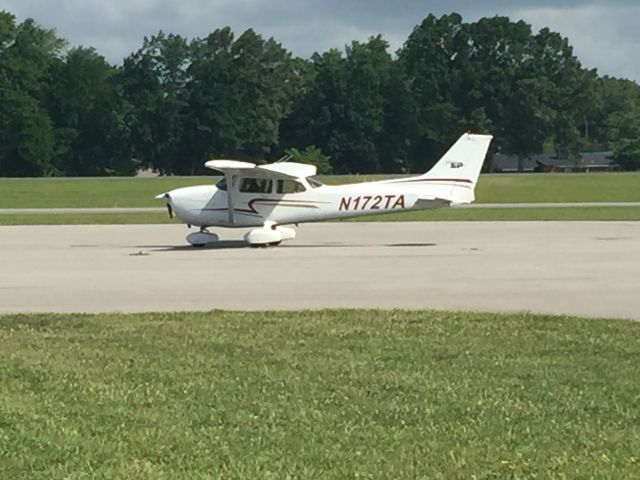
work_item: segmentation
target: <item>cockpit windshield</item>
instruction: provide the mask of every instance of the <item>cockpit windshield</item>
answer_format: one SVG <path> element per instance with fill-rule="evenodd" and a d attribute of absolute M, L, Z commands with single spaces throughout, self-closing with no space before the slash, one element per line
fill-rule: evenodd
<path fill-rule="evenodd" d="M 226 177 L 222 177 L 217 183 L 216 186 L 218 189 L 219 190 L 224 191 L 228 190 L 227 189 Z"/>

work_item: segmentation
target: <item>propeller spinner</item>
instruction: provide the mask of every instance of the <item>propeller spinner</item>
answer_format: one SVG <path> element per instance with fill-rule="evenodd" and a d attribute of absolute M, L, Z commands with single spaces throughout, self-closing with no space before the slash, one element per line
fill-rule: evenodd
<path fill-rule="evenodd" d="M 166 204 L 169 217 L 171 219 L 173 218 L 174 214 L 173 208 L 170 201 L 171 199 L 169 193 L 166 193 L 155 196 L 156 199 L 165 201 Z"/>

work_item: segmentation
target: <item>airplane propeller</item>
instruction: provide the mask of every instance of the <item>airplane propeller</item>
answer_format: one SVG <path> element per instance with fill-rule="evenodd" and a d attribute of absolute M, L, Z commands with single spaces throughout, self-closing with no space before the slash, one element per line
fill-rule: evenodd
<path fill-rule="evenodd" d="M 170 202 L 171 198 L 168 192 L 163 195 L 160 195 L 156 196 L 156 199 L 160 199 L 165 201 L 166 204 L 169 217 L 171 219 L 173 218 L 174 214 L 173 208 Z"/>

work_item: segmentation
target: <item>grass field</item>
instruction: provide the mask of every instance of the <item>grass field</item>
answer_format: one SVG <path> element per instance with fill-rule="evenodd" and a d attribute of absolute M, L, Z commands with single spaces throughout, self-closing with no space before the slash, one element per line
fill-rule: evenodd
<path fill-rule="evenodd" d="M 154 199 L 156 195 L 179 187 L 208 184 L 212 183 L 212 177 L 159 177 L 157 178 L 84 178 L 70 179 L 41 178 L 33 179 L 0 179 L 0 208 L 62 208 L 66 207 L 79 208 L 95 207 L 100 208 L 123 207 L 152 207 L 163 206 L 160 202 Z"/>
<path fill-rule="evenodd" d="M 153 197 L 158 194 L 181 186 L 208 184 L 214 181 L 213 177 L 159 177 L 155 178 L 56 179 L 0 179 L 0 208 L 119 207 L 151 207 L 161 205 Z M 476 190 L 477 203 L 573 202 L 627 202 L 640 201 L 640 173 L 594 173 L 586 174 L 494 175 L 482 175 Z M 333 184 L 372 180 L 385 177 L 362 176 L 354 177 L 320 177 L 323 182 Z"/>
<path fill-rule="evenodd" d="M 324 311 L 314 312 L 140 314 L 136 315 L 24 315 L 0 317 L 0 479 L 114 478 L 163 479 L 233 478 L 237 479 L 276 478 L 324 479 L 365 478 L 636 478 L 640 468 L 640 325 L 632 322 L 537 316 L 387 311 Z"/>
<path fill-rule="evenodd" d="M 161 203 L 153 199 L 155 195 L 178 187 L 212 183 L 215 177 L 161 177 L 155 178 L 55 179 L 0 179 L 0 208 L 20 208 L 161 207 Z M 535 203 L 560 202 L 640 202 L 640 173 L 596 173 L 592 174 L 518 175 L 483 175 L 476 190 L 477 203 Z M 568 208 L 507 210 L 503 209 L 475 210 L 458 210 L 446 209 L 433 212 L 415 212 L 363 218 L 359 221 L 380 221 L 499 220 L 640 220 L 640 208 L 636 207 Z M 117 213 L 104 214 L 42 215 L 0 215 L 0 225 L 31 224 L 65 224 L 164 223 L 169 221 L 163 214 Z M 377 180 L 388 176 L 320 177 L 325 183 L 333 184 Z"/>
<path fill-rule="evenodd" d="M 129 224 L 147 224 L 180 223 L 177 218 L 169 219 L 167 213 L 104 213 L 92 214 L 88 213 L 84 214 L 54 214 L 48 215 L 44 214 L 10 215 L 0 215 L 0 225 L 85 225 L 102 224 L 106 225 Z"/>

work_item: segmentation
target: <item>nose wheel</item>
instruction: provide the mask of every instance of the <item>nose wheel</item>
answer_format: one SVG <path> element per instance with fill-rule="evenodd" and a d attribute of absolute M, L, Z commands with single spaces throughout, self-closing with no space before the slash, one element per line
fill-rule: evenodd
<path fill-rule="evenodd" d="M 199 232 L 194 232 L 189 234 L 186 238 L 187 242 L 189 243 L 194 247 L 204 247 L 210 245 L 219 241 L 219 237 L 215 234 L 211 233 L 205 228 L 201 228 Z"/>

